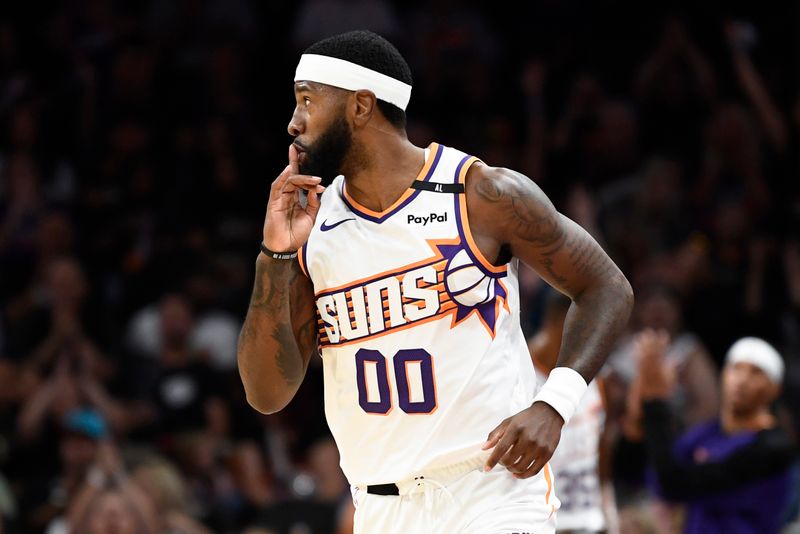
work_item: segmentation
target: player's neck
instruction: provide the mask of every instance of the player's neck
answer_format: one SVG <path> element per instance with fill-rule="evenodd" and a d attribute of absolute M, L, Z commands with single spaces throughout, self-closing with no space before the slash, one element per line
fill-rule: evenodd
<path fill-rule="evenodd" d="M 380 212 L 391 206 L 411 185 L 424 165 L 425 161 L 423 149 L 415 146 L 403 135 L 383 135 L 367 141 L 361 140 L 357 149 L 359 156 L 353 161 L 349 162 L 344 171 L 347 193 L 363 206 L 371 210 Z"/>

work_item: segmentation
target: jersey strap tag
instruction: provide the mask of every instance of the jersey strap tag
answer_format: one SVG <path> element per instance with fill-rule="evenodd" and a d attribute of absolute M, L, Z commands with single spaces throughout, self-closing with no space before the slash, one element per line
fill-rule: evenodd
<path fill-rule="evenodd" d="M 439 193 L 462 194 L 465 192 L 464 184 L 460 183 L 439 183 L 417 180 L 412 183 L 410 187 L 417 190 L 427 191 Z"/>

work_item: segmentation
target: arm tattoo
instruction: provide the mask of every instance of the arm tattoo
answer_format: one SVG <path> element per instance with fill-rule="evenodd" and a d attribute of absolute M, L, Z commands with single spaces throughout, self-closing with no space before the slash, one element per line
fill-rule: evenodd
<path fill-rule="evenodd" d="M 588 277 L 593 278 L 601 277 L 607 274 L 614 269 L 613 264 L 601 248 L 587 239 L 580 239 L 573 237 L 572 242 L 566 247 L 572 264 L 579 273 Z"/>
<path fill-rule="evenodd" d="M 616 268 L 600 247 L 581 230 L 569 231 L 571 226 L 577 226 L 559 214 L 542 192 L 531 187 L 529 179 L 521 175 L 506 173 L 503 180 L 483 179 L 478 181 L 474 190 L 486 201 L 503 205 L 507 211 L 513 236 L 531 244 L 537 249 L 538 262 L 556 284 L 567 290 L 571 289 L 568 278 L 557 270 L 554 257 L 563 252 L 567 253 L 573 270 L 583 276 L 591 278 L 602 277 Z"/>
<path fill-rule="evenodd" d="M 564 239 L 563 232 L 558 226 L 557 213 L 545 213 L 536 203 L 540 199 L 535 199 L 529 194 L 526 198 L 520 187 L 513 187 L 519 184 L 500 184 L 498 180 L 487 179 L 477 181 L 475 189 L 478 194 L 488 202 L 504 204 L 509 214 L 512 218 L 512 229 L 518 237 L 542 247 L 547 247 Z"/>
<path fill-rule="evenodd" d="M 553 260 L 549 258 L 545 258 L 542 260 L 542 264 L 547 273 L 551 276 L 556 283 L 563 287 L 567 287 L 567 279 L 556 272 L 553 267 Z"/>
<path fill-rule="evenodd" d="M 297 385 L 302 381 L 303 375 L 303 359 L 297 353 L 293 353 L 283 348 L 295 343 L 295 339 L 290 325 L 286 323 L 275 324 L 274 330 L 272 334 L 273 338 L 279 346 L 276 356 L 276 364 L 281 374 L 288 384 L 293 385 Z"/>
<path fill-rule="evenodd" d="M 543 192 L 526 177 L 510 171 L 500 170 L 489 176 L 483 176 L 474 181 L 471 189 L 483 202 L 495 205 L 494 209 L 483 211 L 484 220 L 494 229 L 493 233 L 512 246 L 513 252 L 539 271 L 558 289 L 570 295 L 574 301 L 565 320 L 564 334 L 558 365 L 566 365 L 580 372 L 587 381 L 593 377 L 604 361 L 614 342 L 627 321 L 633 303 L 629 285 L 614 263 L 588 233 L 572 221 L 558 213 Z"/>
<path fill-rule="evenodd" d="M 276 389 L 275 377 L 279 377 L 286 386 L 293 388 L 299 385 L 305 373 L 306 358 L 311 352 L 311 345 L 314 340 L 315 317 L 312 313 L 307 319 L 303 313 L 293 314 L 294 308 L 302 311 L 307 302 L 295 302 L 298 296 L 296 288 L 305 281 L 299 279 L 300 274 L 297 262 L 268 260 L 256 262 L 255 282 L 247 315 L 243 325 L 239 343 L 240 369 L 244 371 L 252 388 Z M 293 324 L 304 321 L 296 330 Z M 269 360 L 274 362 L 270 367 Z"/>
<path fill-rule="evenodd" d="M 251 297 L 250 306 L 263 309 L 268 309 L 271 302 L 280 300 L 284 298 L 288 297 L 289 289 L 296 279 L 298 274 L 293 261 L 280 260 L 280 263 L 276 262 L 268 265 L 260 262 L 256 264 L 256 283 Z"/>

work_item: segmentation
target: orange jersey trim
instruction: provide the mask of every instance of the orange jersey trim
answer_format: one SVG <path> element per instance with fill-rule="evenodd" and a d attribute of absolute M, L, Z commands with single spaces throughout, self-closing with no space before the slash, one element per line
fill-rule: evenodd
<path fill-rule="evenodd" d="M 354 199 L 347 191 L 346 181 L 342 188 L 343 195 L 351 205 L 360 211 L 370 216 L 377 218 L 381 218 L 396 209 L 412 195 L 417 191 L 409 187 L 391 206 L 379 212 L 370 209 L 364 206 Z M 415 179 L 415 181 L 423 180 L 428 173 L 434 161 L 439 145 L 436 143 L 432 143 L 428 146 L 429 150 L 428 156 L 422 168 Z"/>
<path fill-rule="evenodd" d="M 310 279 L 310 277 L 307 271 L 305 258 L 306 250 L 307 243 L 298 249 L 297 261 L 303 274 Z"/>
<path fill-rule="evenodd" d="M 553 483 L 552 476 L 550 470 L 549 462 L 544 465 L 544 474 L 547 485 L 547 491 L 545 497 L 547 505 L 549 504 L 550 498 L 553 488 Z"/>
<path fill-rule="evenodd" d="M 484 269 L 494 274 L 503 274 L 507 272 L 507 265 L 496 266 L 487 260 L 476 244 L 469 223 L 466 195 L 466 192 L 458 201 L 458 208 L 460 212 L 460 220 L 467 246 Z M 469 169 L 474 163 L 481 160 L 475 157 L 470 157 L 463 165 L 460 170 L 458 178 L 458 183 L 462 184 L 466 188 L 466 176 Z"/>

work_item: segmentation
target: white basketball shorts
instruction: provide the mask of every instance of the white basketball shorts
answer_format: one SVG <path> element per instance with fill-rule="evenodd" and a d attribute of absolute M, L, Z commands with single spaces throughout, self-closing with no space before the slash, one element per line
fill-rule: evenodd
<path fill-rule="evenodd" d="M 561 506 L 555 495 L 552 475 L 548 464 L 535 476 L 524 480 L 516 479 L 506 468 L 499 464 L 490 472 L 482 471 L 486 456 L 482 455 L 479 459 L 435 470 L 409 481 L 397 483 L 400 495 L 377 495 L 368 493 L 366 487 L 351 487 L 355 506 L 354 534 L 554 534 L 556 526 L 556 510 Z"/>

